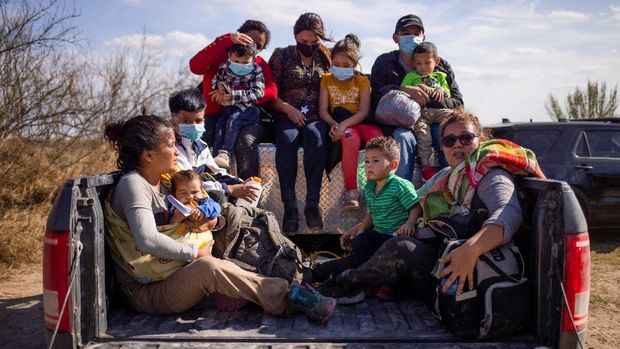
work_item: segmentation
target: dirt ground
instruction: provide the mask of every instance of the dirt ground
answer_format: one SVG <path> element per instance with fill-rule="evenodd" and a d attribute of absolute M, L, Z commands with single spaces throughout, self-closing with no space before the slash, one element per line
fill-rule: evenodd
<path fill-rule="evenodd" d="M 618 292 L 618 280 L 620 280 L 620 235 L 613 231 L 591 233 L 591 292 L 588 329 L 586 348 L 596 349 L 603 348 L 620 348 L 620 292 Z M 2 270 L 0 276 L 0 343 L 7 348 L 44 348 L 44 344 L 41 266 L 37 264 L 24 266 L 18 269 Z"/>

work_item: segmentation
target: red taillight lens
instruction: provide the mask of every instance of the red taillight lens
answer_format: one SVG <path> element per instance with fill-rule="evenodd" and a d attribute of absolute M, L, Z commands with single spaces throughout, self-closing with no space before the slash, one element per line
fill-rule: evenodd
<path fill-rule="evenodd" d="M 587 327 L 587 320 L 590 291 L 590 251 L 589 236 L 587 232 L 576 234 L 566 234 L 564 238 L 564 283 L 569 309 L 564 303 L 562 313 L 562 331 L 575 331 L 568 312 L 568 308 L 572 314 L 575 327 L 577 331 L 581 331 Z"/>
<path fill-rule="evenodd" d="M 71 333 L 71 302 L 69 298 L 62 316 L 60 316 L 62 306 L 69 289 L 70 274 L 69 271 L 69 231 L 46 231 L 44 238 L 43 265 L 43 289 L 44 319 L 46 328 L 54 331 L 59 321 L 59 332 Z"/>

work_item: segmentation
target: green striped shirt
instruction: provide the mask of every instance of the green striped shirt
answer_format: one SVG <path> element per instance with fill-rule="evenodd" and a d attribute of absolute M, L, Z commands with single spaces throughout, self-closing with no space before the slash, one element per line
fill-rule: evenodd
<path fill-rule="evenodd" d="M 408 219 L 409 211 L 418 201 L 418 197 L 415 189 L 412 183 L 392 173 L 379 193 L 375 193 L 376 181 L 369 181 L 364 187 L 367 207 L 371 215 L 374 228 L 377 232 L 391 235 L 399 229 Z"/>

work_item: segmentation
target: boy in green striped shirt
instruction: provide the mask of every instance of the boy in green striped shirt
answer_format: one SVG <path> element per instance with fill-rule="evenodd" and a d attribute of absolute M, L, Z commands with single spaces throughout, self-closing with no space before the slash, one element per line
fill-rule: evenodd
<path fill-rule="evenodd" d="M 367 203 L 367 212 L 362 221 L 344 233 L 340 238 L 340 242 L 343 249 L 352 251 L 350 255 L 346 257 L 329 261 L 319 264 L 313 268 L 313 281 L 321 281 L 332 276 L 336 276 L 346 269 L 355 268 L 367 261 L 384 242 L 395 235 L 413 235 L 415 224 L 420 212 L 416 191 L 412 183 L 394 174 L 399 164 L 400 153 L 398 145 L 392 138 L 384 137 L 372 138 L 366 145 L 365 158 L 365 170 L 368 181 L 364 189 Z"/>
<path fill-rule="evenodd" d="M 383 137 L 373 139 L 367 143 L 365 155 L 365 170 L 368 181 L 364 189 L 367 207 L 367 212 L 362 221 L 343 234 L 340 240 L 342 248 L 346 250 L 352 250 L 357 256 L 360 264 L 368 260 L 385 241 L 393 236 L 412 235 L 415 228 L 415 223 L 419 215 L 418 197 L 412 182 L 394 175 L 399 163 L 400 154 L 398 144 L 391 138 Z"/>

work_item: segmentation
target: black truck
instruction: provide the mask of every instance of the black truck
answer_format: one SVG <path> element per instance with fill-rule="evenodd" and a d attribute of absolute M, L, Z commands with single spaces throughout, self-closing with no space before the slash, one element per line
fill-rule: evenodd
<path fill-rule="evenodd" d="M 526 216 L 516 239 L 526 261 L 526 276 L 533 281 L 532 309 L 524 309 L 532 314 L 530 325 L 525 331 L 509 337 L 489 340 L 466 341 L 449 333 L 423 303 L 413 300 L 387 301 L 371 298 L 352 306 L 338 306 L 326 325 L 311 323 L 305 316 L 275 317 L 264 314 L 258 307 L 249 306 L 233 313 L 219 312 L 211 308 L 191 310 L 181 314 L 164 316 L 136 313 L 128 308 L 115 288 L 110 257 L 106 250 L 102 201 L 119 177 L 118 173 L 72 178 L 62 186 L 50 213 L 44 238 L 43 276 L 44 292 L 44 321 L 48 346 L 56 348 L 349 348 L 581 348 L 586 334 L 590 287 L 590 252 L 587 225 L 577 199 L 570 186 L 561 181 L 541 179 L 520 179 L 517 183 L 524 195 L 522 204 Z M 331 207 L 322 207 L 325 217 L 337 217 L 325 227 L 332 227 L 344 221 L 337 218 L 345 214 Z M 263 191 L 262 205 L 270 208 L 269 201 L 278 201 L 278 194 Z M 332 178 L 330 186 L 338 182 L 339 178 Z"/>

